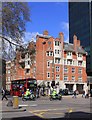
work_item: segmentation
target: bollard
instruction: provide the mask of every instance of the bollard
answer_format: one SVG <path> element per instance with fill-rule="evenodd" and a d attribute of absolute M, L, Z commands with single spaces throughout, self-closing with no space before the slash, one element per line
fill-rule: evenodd
<path fill-rule="evenodd" d="M 18 107 L 19 109 L 18 102 L 18 96 L 13 96 L 13 108 L 17 109 Z"/>

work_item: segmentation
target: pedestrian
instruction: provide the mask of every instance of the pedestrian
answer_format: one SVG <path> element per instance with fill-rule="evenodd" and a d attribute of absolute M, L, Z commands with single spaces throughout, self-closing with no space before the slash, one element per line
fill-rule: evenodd
<path fill-rule="evenodd" d="M 82 98 L 85 97 L 85 91 L 83 91 Z"/>
<path fill-rule="evenodd" d="M 73 94 L 73 97 L 71 98 L 76 98 L 76 89 Z"/>
<path fill-rule="evenodd" d="M 6 95 L 6 90 L 3 89 L 2 92 L 2 100 L 5 98 L 7 101 L 8 99 Z"/>

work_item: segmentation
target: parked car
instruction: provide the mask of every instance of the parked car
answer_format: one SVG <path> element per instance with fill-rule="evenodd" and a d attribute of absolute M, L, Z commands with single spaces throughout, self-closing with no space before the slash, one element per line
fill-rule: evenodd
<path fill-rule="evenodd" d="M 69 90 L 71 91 L 68 91 L 68 95 L 73 95 L 74 91 L 73 93 L 73 90 Z"/>

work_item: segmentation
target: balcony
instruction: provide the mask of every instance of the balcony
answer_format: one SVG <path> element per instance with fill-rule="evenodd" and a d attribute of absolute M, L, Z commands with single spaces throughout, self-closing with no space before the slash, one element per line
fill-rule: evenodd
<path fill-rule="evenodd" d="M 67 59 L 72 59 L 72 54 L 71 56 L 67 55 Z"/>
<path fill-rule="evenodd" d="M 77 55 L 77 60 L 82 61 L 83 59 L 83 57 L 78 57 Z"/>
<path fill-rule="evenodd" d="M 30 65 L 25 65 L 25 69 L 30 69 Z"/>

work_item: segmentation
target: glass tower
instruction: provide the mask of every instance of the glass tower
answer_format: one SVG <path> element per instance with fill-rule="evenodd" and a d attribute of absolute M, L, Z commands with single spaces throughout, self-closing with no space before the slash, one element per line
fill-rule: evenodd
<path fill-rule="evenodd" d="M 72 43 L 73 43 L 73 35 L 75 34 L 81 42 L 81 44 L 87 52 L 88 53 L 87 58 L 87 74 L 90 76 L 92 76 L 92 0 L 88 1 L 90 2 L 69 2 L 69 42 Z"/>

